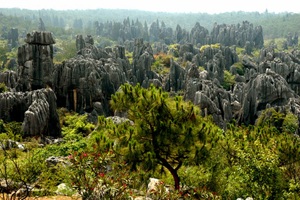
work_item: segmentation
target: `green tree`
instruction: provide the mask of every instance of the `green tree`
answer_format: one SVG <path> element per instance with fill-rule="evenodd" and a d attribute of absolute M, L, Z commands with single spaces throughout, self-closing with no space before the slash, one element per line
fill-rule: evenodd
<path fill-rule="evenodd" d="M 177 96 L 173 98 L 169 97 L 168 93 L 163 92 L 161 88 L 157 88 L 151 85 L 149 89 L 142 88 L 140 85 L 134 86 L 126 84 L 121 87 L 121 91 L 112 96 L 111 105 L 114 110 L 120 112 L 127 112 L 127 117 L 134 122 L 133 129 L 129 130 L 127 137 L 122 139 L 122 144 L 126 144 L 126 148 L 125 152 L 127 161 L 132 164 L 132 169 L 136 169 L 138 164 L 148 170 L 152 170 L 159 166 L 167 169 L 171 174 L 174 180 L 175 189 L 180 189 L 180 178 L 177 172 L 185 162 L 191 159 L 196 162 L 203 158 L 203 152 L 207 152 L 212 140 L 208 137 L 210 133 L 216 133 L 220 131 L 217 127 L 213 125 L 209 119 L 200 117 L 199 113 L 199 109 L 190 102 L 185 102 L 181 97 Z"/>

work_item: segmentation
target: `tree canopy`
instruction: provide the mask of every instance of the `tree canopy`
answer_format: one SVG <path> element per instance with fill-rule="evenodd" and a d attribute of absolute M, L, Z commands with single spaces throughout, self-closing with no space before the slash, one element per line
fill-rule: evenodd
<path fill-rule="evenodd" d="M 152 85 L 149 89 L 145 89 L 138 85 L 134 86 L 126 84 L 121 87 L 121 90 L 112 96 L 111 105 L 114 110 L 120 112 L 126 112 L 128 118 L 134 122 L 134 127 L 123 141 L 122 143 L 126 145 L 126 157 L 128 162 L 132 164 L 134 170 L 139 164 L 143 164 L 144 169 L 151 170 L 160 165 L 168 170 L 172 175 L 174 179 L 175 188 L 179 190 L 180 179 L 177 172 L 180 167 L 187 161 L 195 162 L 196 164 L 201 162 L 201 157 L 204 158 L 205 153 L 211 145 L 213 136 L 221 131 L 216 126 L 212 126 L 211 120 L 200 117 L 199 109 L 190 102 L 184 102 L 181 96 L 170 97 L 168 93 L 163 92 L 161 88 L 157 88 Z"/>

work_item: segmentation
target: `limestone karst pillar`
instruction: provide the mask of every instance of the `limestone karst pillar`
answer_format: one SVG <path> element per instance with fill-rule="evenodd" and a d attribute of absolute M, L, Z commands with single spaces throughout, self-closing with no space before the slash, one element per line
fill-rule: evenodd
<path fill-rule="evenodd" d="M 53 61 L 53 45 L 55 42 L 52 36 L 51 32 L 41 31 L 36 31 L 27 34 L 25 41 L 27 43 L 18 48 L 18 85 L 17 89 L 20 91 L 29 91 L 44 88 L 52 82 L 52 75 L 54 66 Z"/>

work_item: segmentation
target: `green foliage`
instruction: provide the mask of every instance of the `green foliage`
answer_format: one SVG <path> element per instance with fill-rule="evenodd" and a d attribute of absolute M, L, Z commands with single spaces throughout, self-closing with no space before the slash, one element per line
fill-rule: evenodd
<path fill-rule="evenodd" d="M 6 54 L 8 51 L 7 41 L 1 40 L 0 41 L 0 67 L 7 61 L 7 57 Z"/>
<path fill-rule="evenodd" d="M 130 64 L 134 63 L 133 62 L 133 52 L 128 52 L 126 49 L 125 54 L 125 55 L 128 59 Z"/>
<path fill-rule="evenodd" d="M 76 44 L 74 39 L 70 38 L 64 40 L 56 39 L 56 43 L 55 45 L 58 49 L 54 57 L 54 63 L 60 63 L 65 60 L 75 57 L 77 54 Z"/>
<path fill-rule="evenodd" d="M 169 73 L 170 69 L 170 67 L 172 56 L 164 53 L 160 53 L 155 55 L 154 56 L 155 62 L 152 64 L 151 69 L 152 70 L 160 74 L 165 74 Z"/>
<path fill-rule="evenodd" d="M 282 131 L 287 133 L 292 134 L 296 133 L 299 127 L 298 118 L 297 116 L 292 114 L 293 113 L 287 113 L 283 121 L 282 127 Z"/>
<path fill-rule="evenodd" d="M 224 81 L 222 85 L 223 85 L 224 89 L 229 90 L 230 90 L 230 89 L 235 83 L 235 75 L 232 75 L 228 70 L 224 70 Z"/>
<path fill-rule="evenodd" d="M 179 56 L 179 49 L 180 45 L 178 44 L 170 44 L 168 47 L 169 51 L 168 54 L 170 54 L 176 58 L 180 57 Z"/>
<path fill-rule="evenodd" d="M 87 136 L 88 134 L 92 132 L 95 127 L 96 126 L 92 124 L 87 121 L 87 115 L 82 115 L 75 114 L 71 115 L 67 115 L 63 120 L 65 120 L 63 122 L 62 135 L 63 135 L 65 140 L 70 141 L 79 141 L 83 136 Z"/>
<path fill-rule="evenodd" d="M 264 110 L 260 115 L 257 120 L 256 123 L 257 126 L 270 129 L 270 131 L 277 132 L 277 133 L 284 132 L 288 133 L 293 134 L 297 132 L 299 126 L 298 121 L 298 117 L 289 112 L 288 113 L 284 113 L 278 112 L 273 108 L 269 108 L 269 109 Z"/>
<path fill-rule="evenodd" d="M 121 86 L 121 91 L 112 96 L 111 105 L 114 110 L 121 111 L 126 111 L 128 114 L 128 118 L 134 122 L 134 127 L 128 131 L 130 133 L 125 136 L 119 133 L 120 137 L 127 137 L 123 139 L 125 149 L 126 161 L 131 164 L 133 169 L 137 169 L 138 164 L 148 170 L 153 170 L 159 165 L 167 169 L 173 176 L 176 190 L 179 190 L 179 178 L 177 172 L 187 159 L 194 158 L 197 162 L 201 158 L 203 149 L 212 142 L 210 133 L 218 134 L 218 129 L 214 127 L 209 120 L 200 117 L 198 108 L 188 102 L 183 101 L 181 97 L 172 98 L 160 88 L 156 88 L 152 85 L 149 89 L 142 88 L 138 85 L 134 87 L 128 84 Z"/>
<path fill-rule="evenodd" d="M 23 134 L 22 129 L 22 123 L 20 122 L 14 122 L 16 121 L 5 123 L 1 118 L 0 121 L 0 132 L 3 138 L 11 139 L 17 141 L 21 141 L 22 139 Z"/>
<path fill-rule="evenodd" d="M 4 83 L 0 83 L 0 93 L 3 93 L 8 91 L 8 90 L 5 84 Z"/>
<path fill-rule="evenodd" d="M 228 165 L 222 173 L 226 174 L 229 184 L 222 186 L 223 196 L 230 199 L 240 197 L 245 197 L 250 196 L 254 198 L 262 199 L 275 198 L 277 199 L 282 196 L 284 185 L 283 174 L 279 167 L 279 156 L 274 151 L 276 147 L 277 140 L 270 134 L 266 134 L 262 129 L 245 129 L 240 127 L 238 128 L 231 124 L 225 133 L 225 137 L 223 141 L 222 148 L 227 153 Z"/>
<path fill-rule="evenodd" d="M 244 67 L 242 63 L 243 62 L 236 62 L 238 63 L 234 63 L 234 65 L 236 68 L 237 73 L 242 76 L 244 75 L 245 71 Z"/>
<path fill-rule="evenodd" d="M 77 153 L 75 152 L 69 156 L 69 159 L 72 164 L 69 168 L 70 177 L 70 181 L 71 185 L 75 186 L 81 196 L 85 199 L 92 199 L 96 198 L 105 199 L 128 199 L 130 194 L 131 189 L 130 188 L 133 182 L 133 181 L 126 169 L 126 164 L 116 163 L 113 161 L 115 156 L 113 152 L 110 151 L 106 152 L 97 150 L 90 152 Z"/>
<path fill-rule="evenodd" d="M 201 46 L 200 51 L 200 52 L 204 52 L 206 48 L 207 49 L 209 47 L 215 49 L 220 49 L 220 43 L 215 43 L 217 44 L 205 45 Z"/>

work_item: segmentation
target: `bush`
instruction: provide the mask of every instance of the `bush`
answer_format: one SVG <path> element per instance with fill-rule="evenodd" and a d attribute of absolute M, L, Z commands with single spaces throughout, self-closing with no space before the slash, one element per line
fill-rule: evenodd
<path fill-rule="evenodd" d="M 0 83 L 0 93 L 3 93 L 8 91 L 8 89 L 4 83 Z"/>
<path fill-rule="evenodd" d="M 224 81 L 222 85 L 223 85 L 224 89 L 229 90 L 230 90 L 230 89 L 235 83 L 235 75 L 233 75 L 227 70 L 225 70 L 224 73 Z"/>

